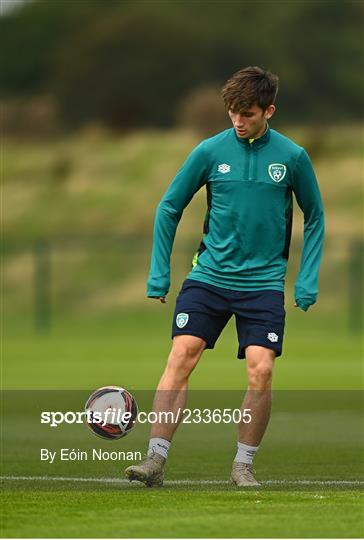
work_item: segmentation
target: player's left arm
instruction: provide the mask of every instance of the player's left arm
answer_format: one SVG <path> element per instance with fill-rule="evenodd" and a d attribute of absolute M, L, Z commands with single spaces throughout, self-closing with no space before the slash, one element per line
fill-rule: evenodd
<path fill-rule="evenodd" d="M 310 159 L 306 151 L 302 149 L 295 166 L 293 177 L 293 190 L 298 204 L 304 215 L 304 237 L 301 258 L 300 269 L 295 284 L 295 301 L 296 305 L 305 311 L 316 301 L 318 293 L 318 280 L 319 270 L 322 254 L 324 235 L 324 212 L 322 200 L 316 176 Z"/>

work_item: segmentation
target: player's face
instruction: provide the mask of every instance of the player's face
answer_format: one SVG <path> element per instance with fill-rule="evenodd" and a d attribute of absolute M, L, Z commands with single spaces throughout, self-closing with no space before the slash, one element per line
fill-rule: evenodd
<path fill-rule="evenodd" d="M 265 130 L 267 121 L 273 114 L 275 110 L 274 105 L 270 105 L 264 112 L 258 105 L 254 105 L 245 110 L 237 112 L 229 109 L 228 113 L 238 136 L 245 139 L 256 138 L 262 135 Z"/>

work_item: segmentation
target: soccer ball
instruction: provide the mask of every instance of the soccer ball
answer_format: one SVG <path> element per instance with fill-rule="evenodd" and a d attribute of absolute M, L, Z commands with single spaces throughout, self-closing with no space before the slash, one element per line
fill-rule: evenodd
<path fill-rule="evenodd" d="M 138 409 L 137 404 L 133 396 L 126 389 L 116 386 L 105 386 L 94 391 L 90 396 L 85 404 L 86 422 L 89 428 L 97 435 L 105 439 L 119 439 L 127 435 L 134 426 L 138 413 Z"/>

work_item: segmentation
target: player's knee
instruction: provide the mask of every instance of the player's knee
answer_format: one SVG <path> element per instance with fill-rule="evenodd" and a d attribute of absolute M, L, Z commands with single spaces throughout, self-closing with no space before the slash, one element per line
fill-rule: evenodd
<path fill-rule="evenodd" d="M 171 354 L 176 360 L 183 363 L 190 360 L 192 361 L 200 356 L 205 346 L 205 342 L 200 338 L 193 336 L 176 336 L 173 340 L 173 345 L 172 349 Z"/>
<path fill-rule="evenodd" d="M 252 365 L 248 368 L 248 372 L 249 384 L 250 388 L 260 390 L 264 389 L 270 385 L 272 380 L 273 370 L 273 362 L 269 361 L 261 361 L 256 363 Z"/>
<path fill-rule="evenodd" d="M 188 376 L 195 366 L 200 356 L 203 349 L 202 348 L 201 343 L 192 342 L 187 340 L 175 340 L 173 346 L 173 347 L 168 360 L 167 369 L 176 373 L 181 376 Z"/>

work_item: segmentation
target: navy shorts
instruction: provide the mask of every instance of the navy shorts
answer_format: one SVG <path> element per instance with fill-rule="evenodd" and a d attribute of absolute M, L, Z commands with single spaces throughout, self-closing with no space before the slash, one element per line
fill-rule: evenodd
<path fill-rule="evenodd" d="M 281 356 L 285 321 L 284 292 L 272 290 L 248 291 L 236 291 L 219 287 L 195 280 L 186 279 L 177 298 L 173 320 L 172 337 L 179 335 L 191 335 L 199 337 L 206 341 L 206 348 L 213 349 L 216 341 L 232 315 L 235 315 L 236 327 L 239 341 L 238 358 L 245 358 L 245 348 L 250 345 L 259 345 L 274 350 L 277 356 Z"/>

